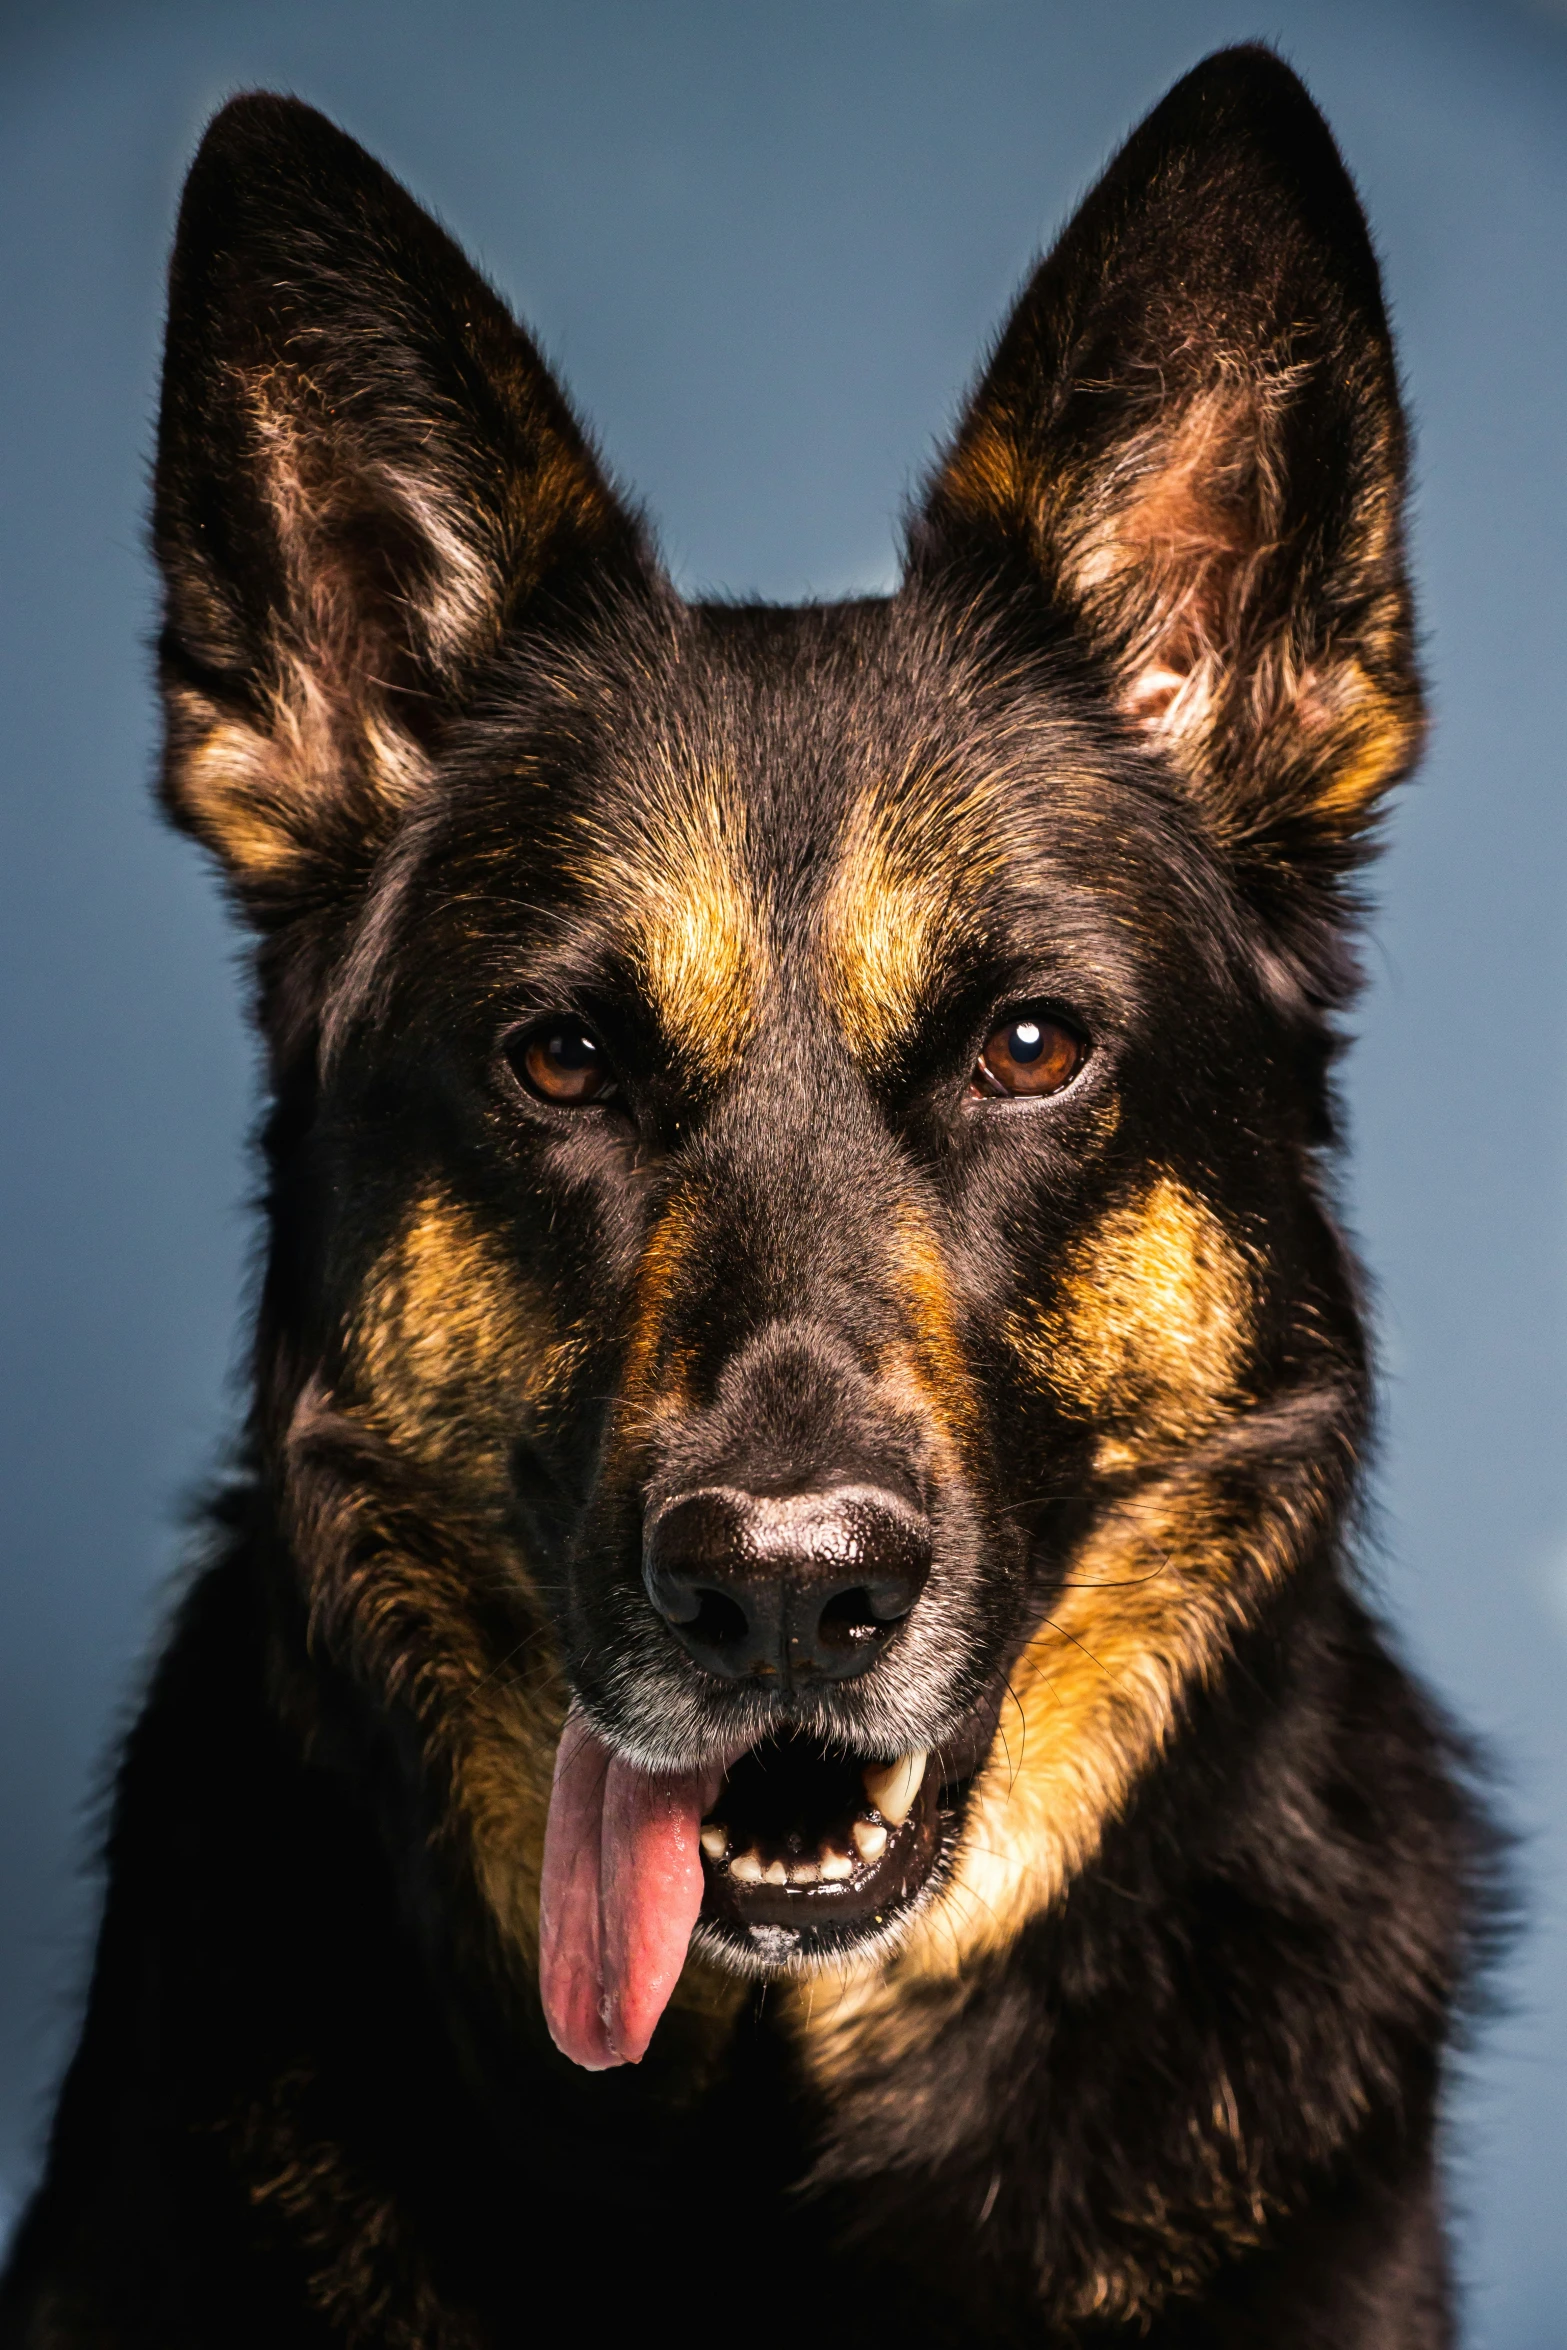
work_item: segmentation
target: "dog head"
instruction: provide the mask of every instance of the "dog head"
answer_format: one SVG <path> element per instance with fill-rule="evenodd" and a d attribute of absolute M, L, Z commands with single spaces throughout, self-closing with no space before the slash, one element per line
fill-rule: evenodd
<path fill-rule="evenodd" d="M 1173 1731 L 1184 1699 L 1329 1538 L 1352 1474 L 1365 1381 L 1349 1271 L 1321 1198 L 1335 1012 L 1353 988 L 1348 889 L 1382 793 L 1410 763 L 1420 724 L 1401 536 L 1404 436 L 1373 254 L 1334 145 L 1298 82 L 1267 52 L 1233 51 L 1197 69 L 1135 134 L 1027 287 L 910 526 L 905 581 L 890 599 L 790 610 L 682 603 L 524 334 L 441 232 L 352 142 L 296 102 L 242 98 L 217 117 L 190 177 L 174 264 L 157 486 L 169 810 L 216 854 L 253 931 L 272 1078 L 272 1215 L 255 1441 L 281 1511 L 317 1657 L 402 1760 L 410 1848 L 437 1816 L 507 1944 L 532 1952 L 553 1763 L 558 1960 L 591 2010 L 574 2053 L 637 2053 L 605 1987 L 656 2017 L 687 1945 L 735 1971 L 959 1961 L 1055 1898 Z"/>

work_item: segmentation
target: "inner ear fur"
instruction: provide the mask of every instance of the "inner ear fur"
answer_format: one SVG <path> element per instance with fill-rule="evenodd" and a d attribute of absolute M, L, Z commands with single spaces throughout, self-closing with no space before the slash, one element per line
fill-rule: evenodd
<path fill-rule="evenodd" d="M 232 101 L 211 123 L 187 181 L 173 257 L 154 502 L 154 537 L 167 591 L 160 654 L 168 723 L 163 789 L 169 811 L 219 855 L 252 912 L 317 900 L 362 870 L 426 783 L 431 739 L 510 629 L 618 578 L 647 581 L 652 567 L 637 525 L 613 496 L 580 429 L 530 341 L 449 238 L 366 152 L 310 107 L 260 93 Z"/>
<path fill-rule="evenodd" d="M 1104 664 L 1125 720 L 1173 763 L 1227 847 L 1274 868 L 1338 870 L 1353 859 L 1384 791 L 1409 767 L 1420 741 L 1421 709 L 1402 528 L 1407 443 L 1377 268 L 1360 206 L 1328 129 L 1299 81 L 1271 51 L 1250 46 L 1217 54 L 1189 74 L 1133 134 L 1027 286 L 935 477 L 910 545 L 915 573 L 959 572 L 1048 605 Z"/>

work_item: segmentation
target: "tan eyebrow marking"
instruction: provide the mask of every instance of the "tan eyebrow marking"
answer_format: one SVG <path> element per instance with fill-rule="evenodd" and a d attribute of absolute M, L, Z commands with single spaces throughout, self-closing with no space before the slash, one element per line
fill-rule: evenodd
<path fill-rule="evenodd" d="M 651 816 L 640 841 L 628 851 L 623 837 L 602 842 L 606 871 L 601 886 L 622 910 L 636 961 L 665 1030 L 711 1078 L 730 1067 L 755 1031 L 759 1000 L 770 966 L 763 911 L 745 868 L 748 809 L 732 778 L 717 766 L 685 773 L 668 759 L 649 792 Z"/>
<path fill-rule="evenodd" d="M 1001 778 L 960 784 L 939 768 L 909 768 L 895 784 L 878 784 L 862 792 L 844 826 L 836 870 L 823 912 L 824 993 L 851 1048 L 871 1058 L 886 1052 L 912 1025 L 930 979 L 953 942 L 968 928 L 985 881 L 998 869 L 1002 853 L 988 820 L 1001 795 Z"/>

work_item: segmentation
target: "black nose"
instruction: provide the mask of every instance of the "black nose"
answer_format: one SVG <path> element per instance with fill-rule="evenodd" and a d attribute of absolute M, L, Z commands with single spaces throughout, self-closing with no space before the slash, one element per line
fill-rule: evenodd
<path fill-rule="evenodd" d="M 895 1496 L 877 1487 L 856 1485 L 780 1496 L 757 1495 L 735 1488 L 713 1486 L 677 1497 L 662 1507 L 646 1534 L 643 1573 L 650 1599 L 694 1660 L 707 1671 L 728 1678 L 792 1683 L 805 1678 L 852 1678 L 868 1670 L 893 1629 L 913 1609 L 930 1571 L 930 1535 L 926 1519 Z"/>

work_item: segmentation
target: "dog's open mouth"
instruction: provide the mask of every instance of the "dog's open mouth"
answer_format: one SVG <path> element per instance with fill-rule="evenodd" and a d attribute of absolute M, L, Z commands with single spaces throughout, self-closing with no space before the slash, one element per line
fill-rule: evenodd
<path fill-rule="evenodd" d="M 958 1825 L 963 1789 L 943 1786 L 941 1766 L 923 1749 L 881 1762 L 851 1755 L 795 1731 L 782 1732 L 741 1753 L 724 1772 L 662 1773 L 638 1768 L 609 1745 L 577 1706 L 571 1709 L 560 1742 L 545 1841 L 540 1910 L 540 1987 L 548 2027 L 563 2052 L 592 2070 L 641 2058 L 693 1947 L 745 1972 L 800 1971 L 888 1944 L 932 1884 Z"/>
<path fill-rule="evenodd" d="M 880 1938 L 926 1889 L 943 1844 L 940 1771 L 933 1757 L 919 1749 L 890 1762 L 867 1762 L 798 1733 L 786 1733 L 751 1748 L 732 1765 L 699 1830 L 704 1883 L 698 1930 L 699 1945 L 734 1964 L 768 1969 L 846 1954 L 869 1938 Z"/>

